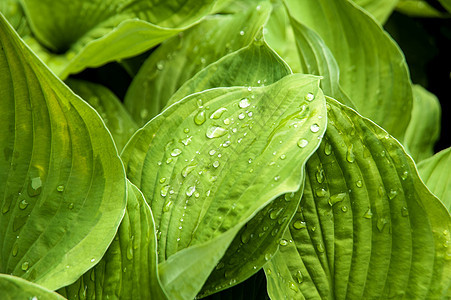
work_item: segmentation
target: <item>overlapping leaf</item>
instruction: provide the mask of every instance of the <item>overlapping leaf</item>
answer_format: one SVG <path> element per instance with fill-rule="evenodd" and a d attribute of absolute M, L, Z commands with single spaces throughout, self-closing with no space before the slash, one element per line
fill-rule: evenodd
<path fill-rule="evenodd" d="M 426 17 L 441 18 L 446 17 L 446 14 L 439 11 L 430 5 L 427 1 L 421 0 L 399 0 L 396 7 L 396 10 L 405 14 L 412 17 Z"/>
<path fill-rule="evenodd" d="M 403 144 L 417 163 L 433 155 L 434 151 L 434 145 L 438 139 L 440 134 L 441 109 L 440 104 L 436 96 L 429 92 L 425 89 L 418 85 L 413 86 L 414 97 L 413 108 L 411 114 L 411 119 L 404 138 Z"/>
<path fill-rule="evenodd" d="M 451 148 L 446 148 L 448 149 L 443 150 L 431 157 L 422 161 L 418 165 L 418 169 L 422 179 L 430 190 L 440 199 L 441 199 L 450 212 L 451 210 L 451 177 L 450 173 L 451 163 Z"/>
<path fill-rule="evenodd" d="M 400 0 L 353 0 L 353 2 L 359 5 L 376 19 L 380 24 L 384 24 L 395 8 Z"/>
<path fill-rule="evenodd" d="M 412 91 L 407 66 L 402 53 L 396 44 L 373 19 L 347 0 L 320 0 L 296 1 L 286 0 L 290 15 L 319 34 L 335 58 L 340 69 L 340 84 L 344 91 L 351 99 L 359 112 L 377 123 L 398 139 L 402 138 L 409 122 L 412 103 Z"/>
<path fill-rule="evenodd" d="M 269 3 L 264 2 L 251 9 L 235 14 L 212 16 L 181 35 L 173 38 L 164 43 L 149 56 L 130 86 L 125 98 L 125 105 L 138 125 L 142 125 L 160 112 L 174 92 L 187 80 L 207 65 L 219 59 L 224 55 L 248 45 L 253 40 L 268 17 L 270 9 Z"/>
<path fill-rule="evenodd" d="M 155 228 L 151 211 L 142 194 L 136 186 L 128 182 L 127 209 L 116 236 L 102 260 L 73 284 L 62 289 L 58 292 L 70 299 L 168 299 L 160 285 L 157 267 L 157 254 Z"/>
<path fill-rule="evenodd" d="M 64 298 L 56 293 L 50 290 L 48 290 L 38 285 L 18 277 L 13 276 L 4 274 L 0 274 L 0 290 L 2 293 L 2 299 L 5 300 L 28 299 L 32 299 L 33 300 L 38 299 L 59 300 L 63 300 Z"/>
<path fill-rule="evenodd" d="M 167 292 L 187 293 L 186 285 L 195 292 L 191 297 L 195 296 L 239 229 L 253 216 L 276 197 L 284 193 L 297 191 L 302 183 L 302 164 L 315 149 L 325 128 L 325 108 L 317 77 L 298 75 L 290 75 L 269 86 L 254 88 L 237 87 L 212 89 L 192 95 L 170 106 L 135 134 L 124 150 L 122 157 L 127 167 L 128 178 L 142 190 L 153 211 L 158 232 L 159 260 L 164 267 L 160 267 L 163 284 Z M 190 263 L 186 266 L 187 272 L 173 275 L 182 261 Z M 216 257 L 205 266 L 205 262 L 212 256 Z M 192 263 L 197 259 L 202 266 Z M 200 285 L 195 289 L 196 280 Z"/>
<path fill-rule="evenodd" d="M 75 93 L 76 93 L 92 106 L 100 115 L 111 133 L 119 151 L 122 149 L 133 134 L 137 129 L 139 128 L 125 109 L 119 99 L 108 89 L 102 85 L 80 80 L 68 79 L 66 82 Z"/>
<path fill-rule="evenodd" d="M 87 67 L 97 67 L 109 62 L 138 54 L 156 45 L 191 26 L 209 13 L 214 4 L 215 0 L 161 1 L 114 0 L 78 1 L 51 1 L 23 0 L 23 5 L 34 35 L 41 44 L 35 42 L 29 37 L 28 41 L 41 58 L 62 78 L 66 78 L 70 74 L 79 72 Z M 51 53 L 45 49 L 51 49 Z"/>
<path fill-rule="evenodd" d="M 0 14 L 0 92 L 2 117 L 0 121 L 0 142 L 3 152 L 0 162 L 0 202 L 2 212 L 0 216 L 0 271 L 30 280 L 50 289 L 55 289 L 74 281 L 101 258 L 114 236 L 125 210 L 125 178 L 124 169 L 110 135 L 98 114 L 52 74 L 23 43 L 4 18 Z"/>
<path fill-rule="evenodd" d="M 449 214 L 437 198 L 431 194 L 418 177 L 415 165 L 399 143 L 378 126 L 332 99 L 328 99 L 328 126 L 323 142 L 317 151 L 309 160 L 306 167 L 307 177 L 303 198 L 297 214 L 292 221 L 280 251 L 265 268 L 267 276 L 269 293 L 274 299 L 295 298 L 375 299 L 379 298 L 436 299 L 444 297 L 451 282 L 450 273 L 449 247 L 451 222 Z"/>

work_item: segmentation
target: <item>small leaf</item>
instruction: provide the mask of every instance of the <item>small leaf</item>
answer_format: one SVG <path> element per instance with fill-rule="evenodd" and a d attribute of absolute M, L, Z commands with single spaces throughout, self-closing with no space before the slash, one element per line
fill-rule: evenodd
<path fill-rule="evenodd" d="M 415 165 L 399 143 L 374 123 L 332 99 L 328 99 L 328 127 L 322 143 L 316 152 L 309 160 L 306 167 L 307 179 L 301 204 L 287 231 L 285 239 L 292 239 L 294 243 L 287 243 L 265 267 L 269 294 L 275 299 L 285 294 L 290 298 L 327 298 L 334 294 L 347 299 L 381 299 L 400 298 L 439 299 L 446 294 L 451 277 L 451 263 L 449 250 L 451 217 L 438 199 L 431 194 L 418 177 Z M 296 226 L 296 222 L 304 222 L 305 227 Z"/>
<path fill-rule="evenodd" d="M 35 300 L 39 299 L 58 300 L 63 300 L 66 299 L 56 293 L 43 287 L 18 277 L 13 276 L 5 274 L 0 274 L 0 289 L 2 292 L 2 299 L 26 299 Z"/>
<path fill-rule="evenodd" d="M 126 299 L 167 299 L 159 280 L 157 265 L 157 256 L 155 227 L 151 211 L 139 189 L 128 181 L 128 192 L 126 212 L 115 238 L 102 259 L 95 267 L 87 272 L 74 283 L 58 291 L 68 299 L 107 299 L 111 298 Z"/>
<path fill-rule="evenodd" d="M 410 122 L 405 135 L 403 143 L 416 162 L 419 162 L 433 155 L 434 151 L 434 145 L 438 139 L 440 134 L 441 107 L 437 97 L 420 86 L 418 85 L 413 85 L 414 99 Z"/>
<path fill-rule="evenodd" d="M 66 82 L 72 90 L 87 102 L 99 113 L 112 135 L 117 147 L 120 152 L 122 149 L 133 134 L 137 129 L 139 128 L 125 109 L 119 99 L 108 89 L 102 85 L 80 80 L 68 79 Z"/>
<path fill-rule="evenodd" d="M 401 50 L 377 22 L 349 1 L 345 0 L 316 0 L 298 1 L 286 0 L 290 15 L 303 24 L 316 32 L 323 40 L 335 58 L 340 69 L 340 85 L 356 106 L 358 112 L 374 121 L 388 131 L 392 135 L 401 140 L 409 123 L 412 104 L 412 92 L 407 65 Z"/>
<path fill-rule="evenodd" d="M 193 0 L 180 2 L 174 1 L 143 1 L 131 0 L 126 2 L 118 0 L 73 1 L 65 0 L 56 2 L 52 1 L 23 0 L 23 5 L 32 30 L 39 43 L 28 38 L 27 41 L 35 51 L 63 80 L 70 74 L 77 73 L 88 67 L 97 67 L 109 62 L 132 56 L 145 51 L 191 26 L 209 13 L 215 1 L 209 0 Z"/>
<path fill-rule="evenodd" d="M 160 112 L 174 92 L 186 81 L 203 68 L 227 54 L 248 45 L 253 40 L 268 17 L 270 10 L 270 5 L 263 1 L 259 10 L 255 8 L 234 14 L 212 16 L 180 35 L 172 38 L 164 43 L 150 55 L 129 87 L 124 102 L 127 109 L 138 124 L 142 126 Z"/>
<path fill-rule="evenodd" d="M 418 170 L 420 174 L 422 179 L 426 185 L 438 198 L 442 200 L 450 212 L 451 210 L 451 177 L 450 173 L 451 165 L 451 148 L 448 148 L 438 153 L 431 157 L 422 161 L 418 165 Z"/>
<path fill-rule="evenodd" d="M 298 190 L 302 182 L 302 164 L 315 149 L 325 129 L 325 110 L 322 94 L 318 87 L 318 77 L 299 75 L 288 75 L 270 86 L 250 88 L 242 87 L 212 89 L 186 97 L 170 106 L 135 134 L 121 155 L 127 167 L 129 179 L 141 188 L 153 211 L 159 236 L 158 246 L 161 276 L 166 292 L 185 293 L 187 299 L 195 296 L 241 227 L 266 205 L 279 195 Z M 306 100 L 305 95 L 310 93 L 316 96 L 312 101 Z M 191 262 L 183 267 L 184 271 L 180 270 L 180 261 Z M 285 161 L 278 158 L 282 154 L 286 156 Z M 196 256 L 199 263 L 195 263 Z"/>
<path fill-rule="evenodd" d="M 4 153 L 0 158 L 0 205 L 2 211 L 0 215 L 0 272 L 22 277 L 52 290 L 71 283 L 99 261 L 114 237 L 125 210 L 126 190 L 124 169 L 108 130 L 96 112 L 76 95 L 46 68 L 20 39 L 4 18 L 0 15 L 0 85 L 2 118 L 0 118 L 0 144 Z"/>

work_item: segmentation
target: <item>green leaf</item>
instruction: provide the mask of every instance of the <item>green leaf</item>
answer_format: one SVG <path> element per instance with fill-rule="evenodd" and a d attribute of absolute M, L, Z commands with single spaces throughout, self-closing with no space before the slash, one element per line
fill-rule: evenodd
<path fill-rule="evenodd" d="M 0 159 L 0 205 L 2 209 L 0 216 L 0 272 L 14 275 L 37 283 L 50 289 L 56 289 L 72 282 L 100 260 L 113 238 L 124 213 L 126 190 L 124 169 L 111 137 L 104 124 L 96 112 L 78 97 L 46 68 L 20 39 L 4 18 L 0 15 L 0 85 L 2 117 L 0 123 L 0 144 L 4 153 Z"/>
<path fill-rule="evenodd" d="M 401 140 L 409 123 L 412 104 L 412 91 L 407 66 L 401 50 L 383 29 L 369 16 L 360 9 L 346 0 L 316 0 L 298 1 L 286 0 L 290 15 L 306 26 L 314 30 L 323 40 L 334 56 L 340 69 L 340 84 L 344 91 L 351 99 L 360 113 L 374 121 L 388 131 L 392 135 Z"/>
<path fill-rule="evenodd" d="M 80 80 L 68 79 L 66 82 L 72 90 L 92 106 L 100 115 L 111 133 L 119 151 L 122 150 L 126 143 L 138 128 L 138 127 L 131 117 L 125 109 L 119 99 L 108 89 L 102 85 Z"/>
<path fill-rule="evenodd" d="M 431 157 L 422 161 L 418 164 L 418 168 L 420 175 L 422 179 L 426 185 L 438 198 L 442 200 L 450 212 L 451 210 L 451 177 L 449 171 L 451 167 L 451 148 L 448 148 L 438 153 Z"/>
<path fill-rule="evenodd" d="M 180 35 L 171 39 L 164 43 L 150 55 L 129 87 L 124 102 L 135 121 L 141 126 L 160 112 L 174 92 L 186 81 L 203 68 L 227 54 L 250 44 L 268 17 L 271 5 L 265 2 L 252 9 L 235 14 L 211 16 L 196 26 Z"/>
<path fill-rule="evenodd" d="M 377 20 L 380 24 L 384 24 L 387 20 L 398 4 L 399 0 L 353 0 L 353 2 L 360 6 Z"/>
<path fill-rule="evenodd" d="M 440 18 L 447 17 L 447 15 L 437 10 L 425 1 L 421 0 L 399 0 L 396 7 L 396 10 L 405 14 L 411 17 L 423 17 Z"/>
<path fill-rule="evenodd" d="M 330 51 L 321 38 L 312 30 L 290 17 L 291 25 L 293 29 L 296 45 L 299 52 L 299 56 L 304 73 L 319 75 L 323 77 L 320 85 L 325 94 L 333 97 L 342 103 L 350 107 L 354 108 L 355 106 L 351 100 L 343 91 L 339 84 L 339 80 L 340 74 L 338 64 Z"/>
<path fill-rule="evenodd" d="M 126 212 L 115 238 L 102 259 L 94 268 L 90 270 L 74 283 L 58 291 L 60 293 L 69 299 L 109 299 L 113 298 L 122 299 L 167 299 L 159 281 L 157 265 L 157 255 L 155 227 L 151 211 L 139 189 L 128 181 L 128 195 Z"/>
<path fill-rule="evenodd" d="M 167 106 L 169 106 L 183 98 L 191 94 L 216 87 L 227 87 L 247 85 L 251 87 L 257 87 L 271 84 L 279 80 L 285 76 L 291 74 L 290 68 L 266 43 L 264 39 L 257 39 L 248 46 L 227 55 L 215 62 L 207 66 L 182 85 L 172 96 L 168 101 Z M 229 74 L 235 74 L 231 77 Z"/>
<path fill-rule="evenodd" d="M 13 276 L 5 274 L 0 274 L 0 289 L 2 292 L 2 299 L 6 300 L 25 299 L 29 299 L 33 300 L 38 299 L 59 300 L 63 300 L 64 298 L 54 292 L 43 287 L 18 277 Z"/>
<path fill-rule="evenodd" d="M 440 135 L 441 106 L 439 101 L 435 95 L 418 85 L 413 85 L 414 99 L 410 122 L 405 135 L 403 143 L 407 149 L 408 153 L 413 157 L 416 162 L 419 162 L 433 155 L 434 151 L 434 146 Z"/>
<path fill-rule="evenodd" d="M 231 244 L 216 268 L 210 276 L 199 296 L 204 296 L 236 284 L 244 280 L 261 268 L 277 249 L 279 240 L 295 211 L 299 203 L 302 192 L 302 188 L 295 194 L 287 194 L 279 197 L 263 209 L 244 226 Z M 248 46 L 230 54 L 203 69 L 181 87 L 168 102 L 168 106 L 190 94 L 204 90 L 217 87 L 236 86 L 246 84 L 250 86 L 260 86 L 274 83 L 291 72 L 289 68 L 262 39 L 258 39 Z M 282 154 L 278 159 L 285 160 L 287 155 Z M 237 75 L 232 77 L 227 75 L 231 73 Z"/>
<path fill-rule="evenodd" d="M 12 26 L 18 33 L 18 34 L 22 36 L 30 34 L 30 29 L 27 21 L 25 17 L 23 9 L 18 0 L 2 0 L 0 3 L 0 11 Z"/>
<path fill-rule="evenodd" d="M 264 27 L 264 35 L 267 42 L 287 63 L 295 73 L 300 73 L 302 69 L 300 64 L 293 33 L 286 10 L 281 1 L 274 1 L 270 17 Z"/>
<path fill-rule="evenodd" d="M 97 67 L 111 61 L 117 60 L 135 55 L 145 51 L 191 26 L 209 13 L 215 1 L 211 0 L 193 0 L 180 2 L 176 1 L 142 1 L 134 0 L 122 1 L 118 0 L 72 1 L 67 0 L 55 2 L 50 0 L 23 0 L 24 8 L 34 35 L 43 46 L 29 40 L 38 54 L 61 78 L 65 78 L 70 74 L 79 72 L 88 67 Z M 52 53 L 48 52 L 45 48 L 51 49 Z"/>
<path fill-rule="evenodd" d="M 285 294 L 289 299 L 316 298 L 377 299 L 403 298 L 410 299 L 438 299 L 444 297 L 451 281 L 451 263 L 449 250 L 451 217 L 441 203 L 426 188 L 419 177 L 414 163 L 395 139 L 371 121 L 362 117 L 355 112 L 332 99 L 328 99 L 328 127 L 322 143 L 316 152 L 309 160 L 306 167 L 307 178 L 302 201 L 298 212 L 292 221 L 286 234 L 287 243 L 265 267 L 269 294 L 274 300 Z"/>
<path fill-rule="evenodd" d="M 450 13 L 451 13 L 451 1 L 449 0 L 439 0 L 440 4 Z"/>
<path fill-rule="evenodd" d="M 243 87 L 212 89 L 192 95 L 170 106 L 136 133 L 124 149 L 122 157 L 126 165 L 129 179 L 139 187 L 148 200 L 154 214 L 159 239 L 158 244 L 161 278 L 167 292 L 185 293 L 187 299 L 195 296 L 241 227 L 259 211 L 279 195 L 298 190 L 302 182 L 302 165 L 315 149 L 325 128 L 325 110 L 322 93 L 318 86 L 318 77 L 299 75 L 288 75 L 272 85 L 257 88 Z M 287 159 L 281 160 L 279 155 L 285 155 Z M 183 271 L 179 262 L 183 262 Z"/>

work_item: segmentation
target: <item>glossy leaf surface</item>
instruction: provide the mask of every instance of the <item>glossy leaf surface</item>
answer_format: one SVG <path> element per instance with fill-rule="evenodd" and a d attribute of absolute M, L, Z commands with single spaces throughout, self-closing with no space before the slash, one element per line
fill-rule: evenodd
<path fill-rule="evenodd" d="M 0 121 L 0 142 L 3 154 L 0 160 L 0 199 L 1 203 L 0 226 L 0 272 L 14 275 L 37 283 L 50 289 L 55 289 L 74 281 L 102 257 L 114 236 L 125 210 L 125 176 L 123 166 L 110 135 L 98 114 L 50 72 L 23 43 L 0 14 L 0 91 L 2 117 Z"/>
<path fill-rule="evenodd" d="M 148 58 L 133 81 L 128 90 L 124 101 L 127 108 L 138 125 L 143 125 L 161 111 L 174 92 L 186 81 L 203 68 L 227 54 L 250 44 L 253 40 L 268 17 L 270 9 L 269 4 L 265 2 L 251 9 L 236 14 L 218 15 L 209 17 L 196 26 L 180 35 L 171 39 L 164 43 L 155 51 Z"/>
<path fill-rule="evenodd" d="M 431 157 L 422 161 L 418 165 L 418 169 L 422 179 L 430 190 L 440 199 L 441 199 L 450 212 L 451 210 L 451 177 L 450 173 L 451 163 L 451 148 L 448 148 L 438 153 Z"/>
<path fill-rule="evenodd" d="M 286 2 L 291 16 L 317 33 L 324 41 L 337 61 L 340 71 L 340 85 L 355 105 L 358 112 L 374 121 L 398 139 L 402 138 L 409 122 L 412 103 L 412 91 L 407 66 L 402 53 L 397 45 L 375 21 L 363 11 L 347 0 L 321 0 L 295 1 L 287 0 Z"/>
<path fill-rule="evenodd" d="M 167 299 L 159 280 L 157 265 L 157 255 L 155 227 L 151 211 L 139 189 L 128 181 L 127 209 L 116 236 L 102 260 L 73 284 L 58 291 L 69 299 Z"/>
<path fill-rule="evenodd" d="M 158 233 L 159 259 L 165 266 L 163 283 L 169 282 L 179 293 L 184 291 L 175 284 L 168 266 L 171 262 L 192 261 L 192 259 L 182 259 L 186 252 L 188 257 L 198 257 L 207 261 L 207 256 L 194 255 L 190 249 L 195 246 L 201 248 L 208 244 L 216 248 L 211 255 L 218 256 L 204 275 L 206 279 L 240 228 L 254 215 L 277 196 L 287 192 L 298 191 L 302 181 L 301 173 L 303 164 L 318 144 L 325 125 L 325 109 L 322 94 L 318 87 L 318 78 L 310 76 L 290 75 L 269 86 L 256 88 L 237 87 L 212 89 L 192 95 L 172 105 L 137 132 L 127 145 L 122 155 L 131 181 L 141 188 L 154 213 Z M 187 274 L 176 276 L 185 283 L 192 285 L 194 278 L 189 275 L 200 271 L 194 265 Z M 280 160 L 279 155 L 286 155 L 286 160 Z M 219 242 L 224 247 L 221 254 Z M 175 269 L 181 265 L 173 263 Z M 228 237 L 221 240 L 223 235 Z"/>
<path fill-rule="evenodd" d="M 2 291 L 2 299 L 6 300 L 27 299 L 33 299 L 64 300 L 65 298 L 50 290 L 48 290 L 38 285 L 18 277 L 13 276 L 4 274 L 0 274 L 0 291 Z"/>
<path fill-rule="evenodd" d="M 66 82 L 72 90 L 92 106 L 100 115 L 111 133 L 119 151 L 121 151 L 130 138 L 138 128 L 138 127 L 129 114 L 125 109 L 119 99 L 107 88 L 102 85 L 80 80 L 68 79 Z"/>
<path fill-rule="evenodd" d="M 323 142 L 317 151 L 309 160 L 306 167 L 307 177 L 304 195 L 297 213 L 290 224 L 285 245 L 266 267 L 269 294 L 276 299 L 284 299 L 282 295 L 289 299 L 316 298 L 357 299 L 384 298 L 431 299 L 444 297 L 449 286 L 451 263 L 449 259 L 450 216 L 443 205 L 428 190 L 420 180 L 413 162 L 399 143 L 378 126 L 332 99 L 328 99 L 328 127 Z"/>

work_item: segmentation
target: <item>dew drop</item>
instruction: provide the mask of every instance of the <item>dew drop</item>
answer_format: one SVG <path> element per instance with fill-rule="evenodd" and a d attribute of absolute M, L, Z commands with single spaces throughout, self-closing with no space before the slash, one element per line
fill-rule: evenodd
<path fill-rule="evenodd" d="M 161 184 L 165 182 L 166 181 L 166 177 L 165 179 L 164 177 L 159 180 L 159 181 Z"/>
<path fill-rule="evenodd" d="M 371 208 L 369 208 L 366 213 L 365 213 L 363 217 L 367 219 L 371 219 L 373 214 L 372 213 Z"/>
<path fill-rule="evenodd" d="M 190 129 L 189 128 L 185 128 L 184 131 L 184 133 L 189 133 L 190 131 Z"/>
<path fill-rule="evenodd" d="M 126 252 L 126 256 L 128 260 L 132 260 L 133 258 L 133 237 L 132 238 L 129 242 L 127 248 Z"/>
<path fill-rule="evenodd" d="M 324 182 L 324 170 L 322 169 L 318 169 L 316 173 L 316 178 L 318 183 L 320 183 L 320 184 Z"/>
<path fill-rule="evenodd" d="M 288 241 L 284 239 L 281 239 L 279 243 L 281 246 L 286 246 L 288 243 Z"/>
<path fill-rule="evenodd" d="M 274 179 L 276 181 L 278 181 L 280 178 L 280 176 L 275 176 Z"/>
<path fill-rule="evenodd" d="M 312 124 L 310 128 L 310 130 L 314 133 L 318 132 L 320 128 L 318 124 L 314 123 L 316 124 Z"/>
<path fill-rule="evenodd" d="M 347 151 L 346 158 L 348 162 L 353 163 L 355 160 L 355 154 L 353 152 L 353 145 L 351 145 L 348 149 Z"/>
<path fill-rule="evenodd" d="M 181 154 L 183 152 L 179 149 L 178 148 L 174 149 L 171 153 L 171 156 L 175 157 Z"/>
<path fill-rule="evenodd" d="M 310 93 L 309 93 L 305 95 L 305 100 L 310 101 L 314 100 L 315 98 L 314 94 Z"/>
<path fill-rule="evenodd" d="M 325 197 L 327 195 L 327 191 L 323 188 L 318 188 L 315 193 L 317 196 L 318 197 Z"/>
<path fill-rule="evenodd" d="M 74 208 L 74 203 L 69 203 L 68 205 L 68 209 L 71 210 Z"/>
<path fill-rule="evenodd" d="M 332 152 L 332 148 L 331 144 L 327 143 L 326 144 L 324 150 L 325 155 L 329 156 Z"/>
<path fill-rule="evenodd" d="M 242 37 L 245 33 L 242 29 L 239 33 Z"/>
<path fill-rule="evenodd" d="M 286 157 L 285 153 L 284 155 L 283 153 L 280 157 L 281 160 L 284 160 Z"/>
<path fill-rule="evenodd" d="M 402 207 L 401 209 L 401 213 L 403 217 L 407 217 L 409 214 L 407 207 Z"/>
<path fill-rule="evenodd" d="M 174 158 L 170 157 L 168 159 L 167 157 L 166 163 L 169 164 L 174 160 L 172 159 Z"/>
<path fill-rule="evenodd" d="M 294 291 L 297 292 L 298 292 L 298 289 L 295 283 L 291 281 L 289 281 L 288 284 L 289 288 Z"/>
<path fill-rule="evenodd" d="M 298 230 L 306 228 L 306 223 L 304 221 L 298 220 L 293 223 L 293 228 L 294 228 Z"/>
<path fill-rule="evenodd" d="M 196 167 L 196 165 L 189 165 L 187 166 L 183 169 L 181 173 L 183 177 L 187 177 L 189 173 L 193 171 Z"/>
<path fill-rule="evenodd" d="M 397 191 L 393 189 L 391 189 L 388 195 L 390 200 L 394 199 L 397 195 Z"/>
<path fill-rule="evenodd" d="M 23 199 L 19 204 L 19 208 L 22 210 L 26 209 L 28 205 L 28 201 L 27 203 L 26 199 Z"/>
<path fill-rule="evenodd" d="M 212 162 L 214 163 L 212 164 L 214 168 L 218 168 L 220 164 L 219 161 L 214 161 L 216 162 Z"/>
<path fill-rule="evenodd" d="M 404 171 L 402 175 L 401 174 L 401 179 L 404 180 L 406 180 L 408 176 L 408 171 Z"/>
<path fill-rule="evenodd" d="M 226 147 L 230 146 L 231 142 L 231 140 L 230 142 L 229 140 L 225 142 L 221 145 L 226 148 Z"/>
<path fill-rule="evenodd" d="M 163 197 L 166 197 L 167 194 L 169 189 L 169 185 L 166 185 L 162 187 L 160 191 L 160 195 Z"/>
<path fill-rule="evenodd" d="M 230 119 L 228 118 L 224 119 L 223 121 L 225 125 L 229 125 L 230 123 Z"/>
<path fill-rule="evenodd" d="M 294 198 L 295 194 L 294 192 L 290 193 L 286 193 L 284 196 L 284 199 L 288 202 L 292 200 Z"/>
<path fill-rule="evenodd" d="M 169 202 L 166 202 L 163 208 L 164 213 L 165 212 L 168 212 L 172 206 L 173 202 L 171 201 L 167 201 Z"/>
<path fill-rule="evenodd" d="M 200 125 L 201 125 L 205 122 L 206 118 L 205 111 L 203 110 L 202 109 L 199 113 L 198 112 L 194 118 L 194 120 L 195 124 Z"/>
<path fill-rule="evenodd" d="M 298 140 L 297 145 L 301 148 L 303 148 L 307 146 L 309 142 L 306 139 L 302 138 Z"/>
<path fill-rule="evenodd" d="M 29 262 L 25 261 L 23 264 L 22 262 L 21 269 L 24 271 L 28 270 L 29 266 Z"/>
<path fill-rule="evenodd" d="M 243 120 L 245 118 L 245 114 L 244 113 L 240 113 L 238 116 L 238 119 Z"/>
<path fill-rule="evenodd" d="M 363 184 L 362 180 L 357 180 L 355 184 L 357 184 L 355 185 L 360 188 L 364 185 Z"/>
<path fill-rule="evenodd" d="M 240 100 L 239 105 L 240 108 L 245 108 L 250 106 L 250 103 L 248 99 L 246 98 L 244 98 Z"/>
<path fill-rule="evenodd" d="M 12 252 L 12 256 L 15 257 L 16 257 L 18 253 L 18 249 L 19 247 L 17 242 L 16 242 L 13 247 Z"/>
<path fill-rule="evenodd" d="M 186 146 L 187 146 L 191 143 L 192 139 L 192 136 L 191 136 L 189 137 L 188 137 L 180 141 Z"/>
<path fill-rule="evenodd" d="M 384 218 L 378 218 L 376 225 L 379 231 L 382 232 L 385 226 L 388 222 L 388 220 Z"/>
<path fill-rule="evenodd" d="M 272 256 L 271 253 L 266 253 L 264 257 L 266 261 L 270 260 Z"/>
<path fill-rule="evenodd" d="M 277 218 L 283 210 L 283 208 L 281 208 L 277 210 L 273 210 L 271 211 L 269 217 L 270 215 L 270 219 L 274 219 L 273 220 Z"/>
<path fill-rule="evenodd" d="M 59 192 L 63 192 L 65 188 L 64 185 L 58 185 L 57 188 L 58 193 Z"/>
<path fill-rule="evenodd" d="M 300 270 L 296 272 L 294 276 L 294 277 L 299 284 L 301 284 L 304 280 L 303 276 L 301 271 Z"/>
<path fill-rule="evenodd" d="M 188 187 L 188 188 L 186 192 L 186 195 L 189 197 L 191 197 L 195 191 L 196 189 L 196 187 L 195 186 L 192 186 Z"/>
<path fill-rule="evenodd" d="M 218 109 L 210 115 L 210 119 L 219 119 L 226 110 L 227 112 L 227 109 L 223 107 Z"/>
<path fill-rule="evenodd" d="M 325 250 L 324 247 L 322 243 L 317 243 L 316 247 L 318 251 L 318 252 L 323 253 L 324 253 Z"/>
<path fill-rule="evenodd" d="M 164 63 L 161 61 L 160 61 L 156 64 L 156 68 L 160 71 L 164 69 Z"/>
<path fill-rule="evenodd" d="M 346 206 L 344 206 L 340 209 L 345 213 L 348 211 L 348 207 Z"/>
<path fill-rule="evenodd" d="M 227 132 L 227 130 L 221 127 L 215 126 L 211 126 L 207 129 L 206 136 L 211 139 L 212 138 L 217 138 L 222 136 L 226 134 Z"/>
<path fill-rule="evenodd" d="M 42 182 L 40 177 L 36 177 L 31 179 L 27 190 L 30 197 L 38 196 L 41 192 L 42 188 Z"/>
<path fill-rule="evenodd" d="M 328 201 L 330 206 L 332 206 L 336 204 L 337 203 L 342 202 L 345 198 L 347 194 L 345 193 L 340 193 L 330 196 L 329 201 Z"/>

